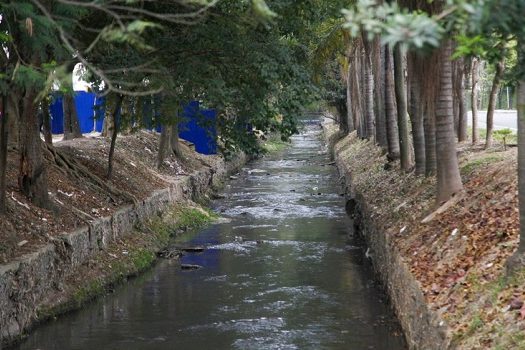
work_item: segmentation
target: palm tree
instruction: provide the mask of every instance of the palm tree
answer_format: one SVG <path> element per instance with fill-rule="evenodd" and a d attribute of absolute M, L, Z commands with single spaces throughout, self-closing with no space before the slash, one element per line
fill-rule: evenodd
<path fill-rule="evenodd" d="M 394 95 L 393 71 L 392 57 L 392 53 L 390 48 L 386 45 L 385 50 L 385 82 L 384 86 L 385 90 L 385 114 L 387 135 L 388 151 L 388 155 L 389 159 L 394 160 L 399 158 L 400 149 L 399 146 L 399 138 L 397 124 L 397 118 Z"/>
<path fill-rule="evenodd" d="M 458 164 L 454 131 L 454 124 L 452 86 L 452 66 L 451 62 L 452 44 L 450 40 L 445 39 L 440 49 L 441 68 L 440 75 L 440 81 L 437 99 L 435 119 L 437 171 L 437 203 L 448 200 L 448 199 L 463 188 Z"/>
<path fill-rule="evenodd" d="M 421 94 L 421 86 L 420 81 L 421 77 L 416 69 L 415 65 L 418 64 L 418 59 L 415 54 L 410 54 L 408 62 L 408 72 L 410 83 L 410 119 L 412 128 L 415 162 L 415 169 L 416 175 L 424 175 L 426 169 L 425 138 L 423 118 L 423 112 Z"/>
<path fill-rule="evenodd" d="M 401 44 L 398 44 L 394 49 L 394 70 L 395 90 L 397 109 L 399 137 L 401 168 L 407 172 L 410 168 L 409 148 L 408 129 L 408 121 L 407 100 L 404 73 L 404 51 Z"/>

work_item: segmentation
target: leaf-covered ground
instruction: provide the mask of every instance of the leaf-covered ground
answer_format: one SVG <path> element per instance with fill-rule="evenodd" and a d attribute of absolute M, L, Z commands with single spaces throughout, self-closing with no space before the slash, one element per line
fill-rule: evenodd
<path fill-rule="evenodd" d="M 200 168 L 219 160 L 218 156 L 205 156 L 198 154 L 185 145 L 183 147 L 186 158 L 184 162 L 170 154 L 158 170 L 156 166 L 158 143 L 158 135 L 151 132 L 142 131 L 126 136 L 118 136 L 114 159 L 114 172 L 110 181 L 106 179 L 107 159 L 109 151 L 109 139 L 101 137 L 87 137 L 66 141 L 56 142 L 55 147 L 58 152 L 76 163 L 73 169 L 63 164 L 57 164 L 50 152 L 44 151 L 47 166 L 49 193 L 54 209 L 46 210 L 35 206 L 20 193 L 17 183 L 18 161 L 18 154 L 16 150 L 10 150 L 8 157 L 7 186 L 7 214 L 0 217 L 0 264 L 8 262 L 24 254 L 33 252 L 40 247 L 53 241 L 54 237 L 86 224 L 86 220 L 99 217 L 108 216 L 123 205 L 132 203 L 133 199 L 142 200 L 156 190 L 168 187 L 169 183 Z M 81 172 L 79 166 L 84 168 L 90 175 Z"/>
<path fill-rule="evenodd" d="M 398 165 L 389 170 L 385 170 L 386 158 L 378 147 L 351 135 L 340 141 L 336 146 L 348 161 L 352 174 L 354 189 L 362 194 L 367 202 L 374 211 L 375 219 L 383 230 L 393 237 L 393 242 L 420 283 L 430 306 L 439 312 L 450 327 L 455 346 L 461 349 L 525 349 L 525 272 L 511 279 L 505 279 L 504 272 L 505 259 L 517 249 L 518 237 L 518 214 L 516 148 L 511 148 L 506 151 L 499 145 L 485 152 L 482 147 L 463 144 L 458 147 L 464 190 L 451 201 L 444 205 L 435 201 L 435 179 L 419 177 L 401 172 Z"/>

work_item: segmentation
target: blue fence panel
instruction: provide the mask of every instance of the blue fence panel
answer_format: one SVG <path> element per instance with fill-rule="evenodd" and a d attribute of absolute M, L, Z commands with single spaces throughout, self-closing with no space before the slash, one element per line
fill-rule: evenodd
<path fill-rule="evenodd" d="M 195 150 L 200 153 L 205 154 L 217 154 L 217 148 L 216 117 L 216 112 L 213 110 L 203 110 L 199 109 L 199 102 L 193 101 L 184 107 L 183 115 L 184 119 L 179 125 L 179 136 L 184 139 L 189 141 L 195 144 Z"/>
<path fill-rule="evenodd" d="M 79 91 L 75 93 L 75 104 L 76 108 L 81 131 L 83 133 L 89 133 L 95 130 L 95 113 L 94 109 L 96 97 L 94 93 L 90 93 L 83 91 Z"/>
<path fill-rule="evenodd" d="M 57 94 L 54 94 L 50 106 L 50 110 L 52 121 L 51 119 L 51 124 L 52 134 L 63 134 L 64 130 L 64 125 L 62 97 Z"/>
<path fill-rule="evenodd" d="M 184 106 L 183 111 L 183 120 L 179 125 L 179 136 L 195 144 L 195 150 L 200 153 L 205 154 L 216 154 L 218 149 L 217 142 L 217 118 L 215 110 L 205 110 L 200 108 L 198 101 L 193 101 Z M 75 103 L 82 133 L 88 133 L 94 131 L 102 132 L 105 112 L 105 97 L 98 98 L 95 94 L 82 91 L 75 93 Z M 52 119 L 51 125 L 53 134 L 62 134 L 64 131 L 63 98 L 59 95 L 55 93 L 50 108 Z M 149 129 L 155 127 L 158 132 L 160 132 L 160 123 L 158 123 L 158 115 L 153 115 L 152 111 L 153 107 L 151 103 L 144 106 L 144 126 Z"/>
<path fill-rule="evenodd" d="M 75 92 L 75 102 L 80 128 L 82 133 L 88 133 L 95 130 L 95 118 L 94 120 L 95 112 L 94 107 L 96 98 L 95 94 L 82 91 Z M 50 107 L 50 111 L 52 119 L 51 124 L 53 134 L 60 134 L 64 133 L 63 97 L 58 94 L 54 94 Z"/>
<path fill-rule="evenodd" d="M 94 108 L 95 114 L 95 131 L 100 132 L 102 132 L 104 120 L 105 113 L 105 98 L 103 97 L 96 97 L 94 102 L 95 106 Z"/>

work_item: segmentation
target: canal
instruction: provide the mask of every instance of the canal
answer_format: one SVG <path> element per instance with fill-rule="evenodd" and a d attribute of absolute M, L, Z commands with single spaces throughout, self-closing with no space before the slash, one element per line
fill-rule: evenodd
<path fill-rule="evenodd" d="M 154 269 L 80 310 L 38 327 L 17 349 L 271 349 L 383 349 L 394 350 L 406 348 L 399 326 L 375 280 L 361 243 L 352 230 L 352 223 L 346 214 L 337 172 L 324 148 L 318 121 L 308 121 L 301 134 L 293 136 L 291 145 L 283 151 L 250 163 L 224 190 L 224 198 L 213 202 L 213 209 L 227 220 L 178 238 L 176 244 L 201 245 L 208 247 L 204 252 L 182 256 L 181 263 L 202 265 L 199 270 L 181 271 L 179 261 L 162 260 Z"/>

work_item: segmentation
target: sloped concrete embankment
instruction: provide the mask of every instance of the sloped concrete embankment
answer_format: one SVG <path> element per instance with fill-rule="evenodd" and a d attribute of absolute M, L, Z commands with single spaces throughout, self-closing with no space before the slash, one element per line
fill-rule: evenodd
<path fill-rule="evenodd" d="M 211 189 L 219 186 L 228 174 L 237 170 L 247 161 L 246 156 L 241 156 L 230 162 L 219 161 L 212 168 L 206 167 L 188 176 L 178 177 L 169 187 L 155 192 L 139 203 L 122 207 L 112 215 L 92 221 L 72 232 L 63 233 L 60 238 L 32 253 L 24 256 L 8 264 L 0 265 L 0 349 L 2 343 L 7 344 L 17 339 L 38 320 L 37 314 L 62 286 L 69 276 L 76 273 L 80 267 L 116 241 L 124 241 L 131 236 L 135 229 L 149 220 L 159 216 L 170 207 L 188 200 L 196 200 L 202 197 Z M 59 303 L 66 304 L 69 300 L 64 300 Z M 45 317 L 54 316 L 49 314 Z"/>
<path fill-rule="evenodd" d="M 377 276 L 385 288 L 397 316 L 401 324 L 410 349 L 433 350 L 443 350 L 451 348 L 450 333 L 446 324 L 428 305 L 420 285 L 399 253 L 388 234 L 379 229 L 375 218 L 379 215 L 374 214 L 374 208 L 367 204 L 360 189 L 353 186 L 353 179 L 352 155 L 344 151 L 348 149 L 350 144 L 347 138 L 341 138 L 337 128 L 331 123 L 323 124 L 326 141 L 341 175 L 341 180 L 345 184 L 349 201 L 349 207 L 361 234 L 364 238 L 367 244 Z M 388 201 L 388 197 L 383 200 Z"/>

